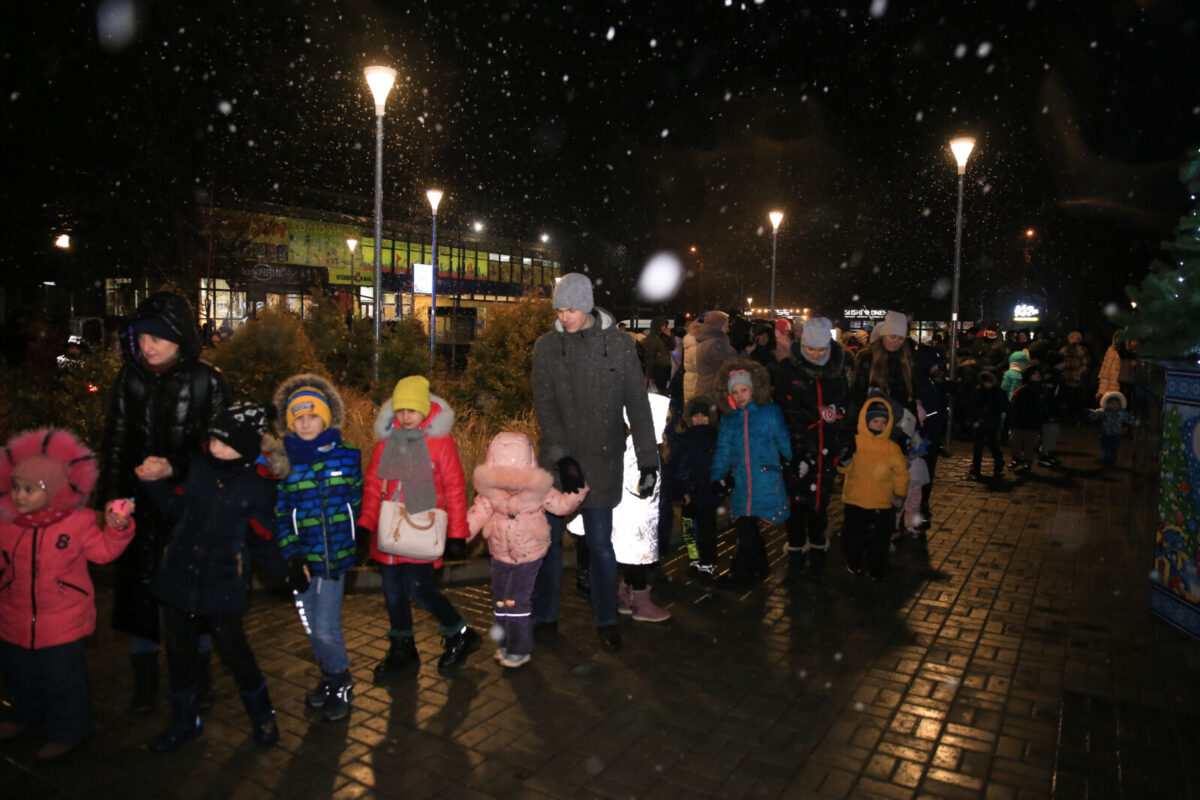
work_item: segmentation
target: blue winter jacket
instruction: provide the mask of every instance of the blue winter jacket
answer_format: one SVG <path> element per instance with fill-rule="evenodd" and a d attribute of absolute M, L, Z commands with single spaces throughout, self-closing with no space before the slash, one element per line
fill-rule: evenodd
<path fill-rule="evenodd" d="M 788 432 L 780 409 L 774 402 L 759 406 L 752 402 L 744 408 L 736 408 L 720 421 L 717 446 L 710 475 L 712 481 L 719 481 L 732 472 L 734 484 L 730 499 L 729 516 L 733 520 L 743 516 L 755 516 L 772 523 L 785 521 L 790 515 L 788 496 L 784 484 L 782 463 L 792 460 L 792 451 Z"/>
<path fill-rule="evenodd" d="M 277 538 L 285 560 L 296 554 L 302 555 L 313 577 L 336 578 L 354 566 L 356 555 L 355 523 L 361 508 L 363 480 L 360 451 L 344 444 L 337 429 L 330 429 L 312 442 L 305 442 L 293 434 L 283 437 L 290 465 L 289 475 L 279 482 L 276 509 Z"/>

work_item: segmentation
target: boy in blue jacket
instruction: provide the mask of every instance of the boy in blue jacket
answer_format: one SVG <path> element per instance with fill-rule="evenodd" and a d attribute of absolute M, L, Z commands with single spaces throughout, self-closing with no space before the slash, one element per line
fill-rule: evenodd
<path fill-rule="evenodd" d="M 766 369 L 756 361 L 743 358 L 727 360 L 718 373 L 718 379 L 726 392 L 726 401 L 721 410 L 727 415 L 721 420 L 710 476 L 713 482 L 727 483 L 731 472 L 733 484 L 728 515 L 734 522 L 739 542 L 731 568 L 716 581 L 722 588 L 739 588 L 766 579 L 769 567 L 765 546 L 759 528 L 759 520 L 775 525 L 788 519 L 790 511 L 782 465 L 792 459 L 790 439 L 780 408 L 770 401 L 771 384 Z"/>
<path fill-rule="evenodd" d="M 298 374 L 279 385 L 273 400 L 278 413 L 276 424 L 287 428 L 282 438 L 286 459 L 272 464 L 279 479 L 275 529 L 283 557 L 287 563 L 296 605 L 321 671 L 320 683 L 306 697 L 307 706 L 320 709 L 323 720 L 334 721 L 347 717 L 353 689 L 341 621 L 345 574 L 354 566 L 356 553 L 355 522 L 361 507 L 363 476 L 360 451 L 342 442 L 340 431 L 344 418 L 343 400 L 333 384 L 314 374 Z"/>

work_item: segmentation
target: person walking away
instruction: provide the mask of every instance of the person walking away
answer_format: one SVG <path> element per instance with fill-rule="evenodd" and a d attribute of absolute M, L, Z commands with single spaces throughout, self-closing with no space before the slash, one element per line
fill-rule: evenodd
<path fill-rule="evenodd" d="M 725 362 L 720 371 L 722 382 L 713 389 L 725 388 L 724 416 L 718 430 L 718 442 L 709 477 L 713 482 L 727 485 L 732 480 L 729 515 L 734 524 L 738 543 L 732 565 L 716 582 L 721 588 L 736 589 L 764 580 L 769 572 L 769 562 L 760 530 L 760 523 L 775 524 L 786 522 L 790 513 L 788 495 L 783 476 L 784 467 L 793 457 L 789 434 L 780 407 L 770 401 L 771 389 L 766 369 L 751 359 L 735 358 Z"/>
<path fill-rule="evenodd" d="M 309 639 L 321 676 L 316 688 L 305 696 L 307 706 L 320 710 L 322 719 L 333 722 L 347 717 L 354 690 L 342 625 L 342 609 L 346 575 L 355 564 L 357 548 L 355 522 L 361 509 L 363 480 L 360 451 L 344 442 L 340 430 L 344 422 L 344 403 L 334 384 L 316 374 L 298 374 L 284 381 L 275 391 L 276 426 L 282 435 L 283 454 L 279 465 L 273 464 L 279 484 L 275 515 L 277 541 L 289 573 L 299 617 Z"/>
<path fill-rule="evenodd" d="M 522 433 L 500 432 L 489 443 L 484 463 L 475 468 L 473 478 L 477 494 L 467 513 L 468 525 L 472 536 L 481 532 L 488 543 L 491 560 L 493 613 L 500 632 L 499 646 L 495 658 L 503 668 L 518 668 L 529 662 L 533 648 L 531 606 L 534 583 L 542 561 L 550 546 L 550 527 L 546 513 L 564 517 L 574 512 L 588 495 L 587 486 L 569 495 L 554 488 L 552 474 L 538 466 L 533 445 Z"/>
<path fill-rule="evenodd" d="M 983 448 L 988 447 L 994 463 L 993 479 L 1002 480 L 1004 467 L 1003 454 L 999 445 L 999 438 L 1008 404 L 1006 395 L 998 385 L 994 373 L 982 370 L 977 377 L 977 386 L 968 397 L 966 403 L 967 420 L 973 435 L 973 454 L 968 479 L 982 482 L 981 463 Z"/>
<path fill-rule="evenodd" d="M 670 483 L 670 491 L 682 501 L 681 509 L 682 525 L 690 559 L 689 571 L 707 584 L 715 578 L 717 555 L 717 509 L 719 498 L 712 485 L 710 474 L 717 443 L 717 410 L 706 395 L 693 398 L 677 422 L 668 428 L 667 438 L 668 460 L 663 469 L 663 480 Z"/>
<path fill-rule="evenodd" d="M 1025 352 L 1018 350 L 1009 355 L 1009 368 L 1004 374 L 1001 381 L 1001 389 L 1004 390 L 1010 402 L 1018 388 L 1022 386 L 1022 375 L 1029 363 L 1029 358 Z"/>
<path fill-rule="evenodd" d="M 894 417 L 891 403 L 881 396 L 870 396 L 860 409 L 854 454 L 851 461 L 838 467 L 845 477 L 843 489 L 844 518 L 842 535 L 847 568 L 854 575 L 865 573 L 874 581 L 883 581 L 888 575 L 888 547 L 896 512 L 903 507 L 909 488 L 909 473 L 902 450 L 891 438 Z"/>
<path fill-rule="evenodd" d="M 833 490 L 838 460 L 848 454 L 850 439 L 845 406 L 849 399 L 849 385 L 844 373 L 842 348 L 831 336 L 831 323 L 827 318 L 817 317 L 804 321 L 799 341 L 793 342 L 789 357 L 779 364 L 775 392 L 788 432 L 793 456 L 784 475 L 791 511 L 787 521 L 788 557 L 786 580 L 793 583 L 801 579 L 819 580 L 823 574 L 828 546 L 828 506 Z"/>
<path fill-rule="evenodd" d="M 99 453 L 101 461 L 98 494 L 101 503 L 132 497 L 140 512 L 134 539 L 116 562 L 112 628 L 132 635 L 131 654 L 134 688 L 130 706 L 135 713 L 149 713 L 157 707 L 159 679 L 160 607 L 149 587 L 173 525 L 144 495 L 139 481 L 167 479 L 183 482 L 192 459 L 202 450 L 211 421 L 229 403 L 229 392 L 219 371 L 199 360 L 200 344 L 191 307 L 183 294 L 160 291 L 143 300 L 119 338 L 125 360 L 111 391 L 105 428 Z M 212 705 L 208 635 L 200 637 L 199 704 L 203 710 Z"/>
<path fill-rule="evenodd" d="M 671 351 L 675 343 L 664 317 L 654 317 L 651 322 L 650 327 L 642 341 L 645 363 L 644 367 L 647 386 L 657 393 L 664 395 L 668 395 L 672 366 Z"/>
<path fill-rule="evenodd" d="M 470 536 L 466 516 L 465 478 L 452 432 L 455 416 L 447 401 L 431 392 L 427 378 L 415 375 L 400 379 L 376 417 L 375 430 L 377 440 L 364 479 L 364 490 L 359 527 L 378 533 L 382 503 L 386 500 L 401 502 L 410 516 L 439 508 L 447 514 L 445 557 L 457 561 L 465 557 L 465 542 Z M 380 550 L 376 534 L 370 537 L 370 557 L 379 563 L 389 626 L 386 636 L 390 649 L 373 670 L 377 683 L 410 669 L 415 673 L 419 665 L 409 595 L 413 597 L 436 618 L 445 645 L 436 667 L 443 675 L 457 670 L 481 645 L 481 639 L 435 584 L 435 573 L 442 565 L 442 556 L 432 560 L 391 555 Z"/>
<path fill-rule="evenodd" d="M 591 488 L 581 507 L 590 572 L 590 600 L 600 645 L 611 652 L 622 647 L 618 626 L 616 561 L 612 538 L 613 513 L 622 493 L 622 463 L 615 455 L 625 449 L 626 413 L 639 468 L 639 495 L 650 496 L 657 480 L 658 444 L 642 373 L 631 341 L 617 329 L 611 313 L 594 305 L 591 281 L 583 274 L 569 273 L 558 282 L 552 300 L 556 315 L 554 327 L 535 342 L 532 364 L 534 406 L 541 432 L 538 464 L 558 477 L 560 490 L 570 495 L 587 485 Z M 550 514 L 551 544 L 537 577 L 533 605 L 534 625 L 553 630 L 557 625 L 562 574 L 562 517 Z"/>
<path fill-rule="evenodd" d="M 266 407 L 237 402 L 216 416 L 204 451 L 193 460 L 183 481 L 160 479 L 143 481 L 145 495 L 176 523 L 150 588 L 163 606 L 172 716 L 167 729 L 149 747 L 155 753 L 172 752 L 203 732 L 197 706 L 198 674 L 197 640 L 202 622 L 210 628 L 219 653 L 237 682 L 256 744 L 271 745 L 278 741 L 279 731 L 265 680 L 247 640 L 242 619 L 248 603 L 251 558 L 282 582 L 287 577 L 277 543 L 272 540 L 276 495 L 275 476 L 262 474 L 256 467 L 268 418 Z"/>
<path fill-rule="evenodd" d="M 719 383 L 718 376 L 723 364 L 729 359 L 737 357 L 738 353 L 729 340 L 730 317 L 724 312 L 713 310 L 705 313 L 703 321 L 697 328 L 694 335 L 696 339 L 696 392 L 685 395 L 685 402 L 697 394 L 706 394 L 712 396 L 724 396 L 725 390 L 723 386 L 717 387 L 722 395 L 712 395 L 713 387 Z"/>
<path fill-rule="evenodd" d="M 1049 418 L 1049 411 L 1042 385 L 1043 370 L 1039 364 L 1032 364 L 1025 369 L 1022 379 L 1023 383 L 1012 396 L 1010 405 L 1012 460 L 1018 471 L 1027 474 L 1031 472 L 1042 427 Z"/>
<path fill-rule="evenodd" d="M 1113 466 L 1116 462 L 1118 449 L 1126 428 L 1136 426 L 1138 421 L 1126 410 L 1126 398 L 1119 392 L 1109 392 L 1101 398 L 1101 408 L 1089 411 L 1089 419 L 1099 420 L 1101 453 L 1097 462 L 1104 467 Z"/>
<path fill-rule="evenodd" d="M 45 723 L 47 739 L 35 757 L 47 761 L 67 754 L 92 734 L 84 639 L 95 631 L 96 609 L 87 563 L 111 563 L 125 548 L 136 533 L 128 500 L 111 501 L 106 508 L 104 529 L 98 527 L 95 513 L 84 505 L 99 475 L 93 454 L 70 432 L 47 428 L 20 433 L 7 442 L 0 460 L 0 617 L 0 666 L 10 698 L 11 718 L 0 723 L 0 740 L 12 739 L 34 725 Z"/>

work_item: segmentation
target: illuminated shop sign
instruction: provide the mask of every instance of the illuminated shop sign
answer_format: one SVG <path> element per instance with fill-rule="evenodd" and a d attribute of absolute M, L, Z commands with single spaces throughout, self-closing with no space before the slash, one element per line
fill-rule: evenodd
<path fill-rule="evenodd" d="M 857 309 L 843 309 L 843 318 L 848 320 L 853 319 L 881 319 L 886 316 L 887 311 L 883 309 L 874 309 L 861 308 Z"/>
<path fill-rule="evenodd" d="M 1029 304 L 1017 304 L 1013 310 L 1013 320 L 1017 322 L 1035 322 L 1039 321 L 1040 309 L 1033 305 Z"/>

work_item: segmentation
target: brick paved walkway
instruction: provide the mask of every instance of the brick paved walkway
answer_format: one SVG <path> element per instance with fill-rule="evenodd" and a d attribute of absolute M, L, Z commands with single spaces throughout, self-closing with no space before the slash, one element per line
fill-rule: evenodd
<path fill-rule="evenodd" d="M 738 594 L 710 592 L 684 578 L 682 552 L 669 563 L 675 580 L 655 593 L 674 618 L 661 626 L 622 620 L 625 648 L 615 655 L 600 651 L 586 606 L 565 581 L 561 634 L 535 648 L 533 661 L 519 672 L 501 672 L 486 646 L 455 678 L 442 678 L 433 667 L 441 645 L 432 618 L 418 613 L 419 675 L 387 686 L 370 685 L 370 667 L 384 652 L 385 615 L 377 593 L 348 596 L 345 623 L 358 688 L 352 715 L 343 723 L 321 723 L 302 703 L 315 678 L 311 652 L 289 604 L 260 591 L 246 623 L 279 713 L 282 741 L 268 750 L 254 746 L 230 676 L 217 670 L 218 704 L 205 721 L 204 735 L 175 754 L 155 757 L 140 748 L 165 725 L 166 705 L 147 719 L 123 711 L 131 690 L 124 639 L 102 629 L 88 649 L 98 736 L 84 748 L 50 767 L 33 761 L 37 740 L 7 742 L 0 749 L 0 795 L 7 797 L 520 797 L 688 798 L 915 797 L 1200 797 L 1200 648 L 1149 616 L 1147 576 L 1152 553 L 1152 519 L 1144 464 L 1130 471 L 1131 452 L 1122 453 L 1122 469 L 1101 474 L 1093 469 L 1091 432 L 1070 431 L 1063 469 L 991 489 L 965 481 L 964 444 L 939 464 L 928 558 L 906 551 L 894 557 L 891 581 L 878 585 L 846 574 L 836 544 L 823 585 L 781 586 L 782 531 L 769 535 L 776 573 L 766 585 Z M 470 585 L 449 592 L 474 625 L 488 627 L 487 585 Z M 102 619 L 110 599 L 101 591 Z"/>

